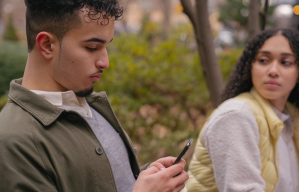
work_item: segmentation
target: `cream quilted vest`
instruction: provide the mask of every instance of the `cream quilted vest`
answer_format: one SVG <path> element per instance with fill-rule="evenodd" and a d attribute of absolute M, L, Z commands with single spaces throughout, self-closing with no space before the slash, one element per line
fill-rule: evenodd
<path fill-rule="evenodd" d="M 276 158 L 276 143 L 280 135 L 283 128 L 283 124 L 277 116 L 267 100 L 263 99 L 256 91 L 253 87 L 250 92 L 243 93 L 233 99 L 240 99 L 246 102 L 252 110 L 256 119 L 259 129 L 260 140 L 259 141 L 260 154 L 262 166 L 261 174 L 266 184 L 265 192 L 273 192 L 275 188 L 278 178 L 278 174 Z M 192 159 L 189 165 L 189 179 L 186 183 L 187 192 L 217 192 L 218 190 L 214 177 L 212 163 L 204 143 L 202 136 L 203 131 L 201 130 Z M 298 155 L 299 143 L 299 109 L 287 102 L 286 107 L 287 109 L 295 120 L 294 123 L 294 137 L 293 137 Z M 204 124 L 203 129 L 206 128 Z"/>

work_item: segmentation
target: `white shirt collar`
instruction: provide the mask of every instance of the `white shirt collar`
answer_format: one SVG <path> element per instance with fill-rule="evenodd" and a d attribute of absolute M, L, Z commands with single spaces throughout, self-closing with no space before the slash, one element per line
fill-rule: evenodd
<path fill-rule="evenodd" d="M 285 142 L 287 143 L 291 141 L 294 133 L 294 130 L 293 119 L 290 114 L 287 110 L 288 109 L 284 108 L 283 112 L 280 111 L 273 106 L 272 107 L 274 111 L 277 115 L 280 120 L 284 123 L 284 127 L 281 134 Z"/>
<path fill-rule="evenodd" d="M 67 110 L 72 110 L 77 112 L 81 115 L 87 117 L 91 117 L 92 119 L 92 114 L 89 106 L 85 98 L 81 97 L 77 97 L 75 93 L 73 91 L 59 92 L 53 92 L 34 90 L 30 90 L 45 99 L 52 104 L 60 108 Z"/>
<path fill-rule="evenodd" d="M 272 107 L 274 111 L 277 115 L 280 120 L 284 123 L 285 121 L 291 117 L 289 113 L 286 109 L 286 108 L 282 111 L 284 112 L 279 111 L 278 109 L 273 106 Z"/>

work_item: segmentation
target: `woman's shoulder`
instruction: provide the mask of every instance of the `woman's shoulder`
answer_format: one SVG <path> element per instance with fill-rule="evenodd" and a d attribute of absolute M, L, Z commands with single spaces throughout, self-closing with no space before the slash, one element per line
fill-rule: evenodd
<path fill-rule="evenodd" d="M 250 135 L 257 143 L 259 138 L 257 121 L 253 112 L 249 105 L 245 101 L 238 99 L 230 99 L 221 104 L 212 114 L 204 127 L 202 134 L 202 138 L 206 147 L 209 138 L 225 134 L 225 138 L 229 138 L 232 139 L 236 137 L 243 138 L 244 135 Z"/>
<path fill-rule="evenodd" d="M 246 101 L 236 98 L 232 99 L 230 99 L 221 104 L 219 107 L 217 107 L 212 115 L 213 116 L 219 116 L 228 115 L 241 116 L 245 114 L 245 115 L 252 114 L 252 110 L 251 108 Z"/>
<path fill-rule="evenodd" d="M 230 99 L 221 104 L 218 108 L 216 108 L 212 114 L 210 116 L 206 124 L 205 129 L 214 129 L 216 126 L 216 130 L 221 124 L 221 126 L 228 125 L 229 127 L 234 126 L 239 126 L 245 123 L 246 124 L 256 124 L 256 120 L 253 112 L 249 105 L 244 101 L 243 100 L 235 99 Z"/>

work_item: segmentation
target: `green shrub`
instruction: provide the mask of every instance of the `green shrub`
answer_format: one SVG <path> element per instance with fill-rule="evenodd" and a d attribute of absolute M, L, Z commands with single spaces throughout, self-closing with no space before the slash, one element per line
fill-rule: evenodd
<path fill-rule="evenodd" d="M 17 36 L 17 32 L 14 26 L 13 21 L 12 15 L 9 15 L 9 19 L 6 27 L 5 30 L 3 38 L 4 40 L 13 41 L 17 41 L 19 40 Z"/>
<path fill-rule="evenodd" d="M 4 95 L 0 97 L 0 112 L 2 108 L 6 105 L 8 98 L 8 96 L 6 95 Z"/>
<path fill-rule="evenodd" d="M 130 136 L 138 150 L 138 158 L 141 164 L 151 161 L 163 156 L 177 156 L 189 138 L 196 139 L 200 130 L 208 115 L 213 109 L 210 102 L 209 93 L 206 86 L 195 44 L 194 43 L 193 30 L 191 26 L 179 26 L 169 37 L 168 41 L 161 41 L 161 38 L 152 34 L 150 39 L 145 26 L 144 33 L 138 35 L 134 34 L 121 34 L 115 37 L 112 43 L 108 47 L 110 66 L 105 72 L 100 81 L 95 84 L 95 90 L 99 91 L 106 90 L 112 105 L 122 125 Z M 12 79 L 22 77 L 27 55 L 26 46 L 18 43 L 6 42 L 0 43 L 0 78 L 1 90 L 0 95 L 3 95 L 8 88 L 9 83 Z M 239 50 L 232 50 L 219 55 L 220 64 L 225 78 L 227 77 L 242 51 Z M 184 158 L 189 162 L 193 150 L 192 149 L 187 152 Z M 6 103 L 7 97 L 5 96 L 0 99 L 0 109 Z M 195 147 L 195 140 L 192 147 Z"/>
<path fill-rule="evenodd" d="M 9 84 L 11 80 L 22 77 L 23 75 L 27 57 L 27 50 L 26 45 L 17 42 L 7 41 L 2 41 L 4 42 L 0 42 L 0 95 L 2 95 L 6 94 L 9 89 Z"/>
<path fill-rule="evenodd" d="M 96 91 L 106 90 L 113 107 L 121 123 L 139 150 L 138 158 L 141 163 L 152 161 L 160 157 L 170 155 L 177 156 L 189 138 L 196 139 L 201 128 L 205 121 L 208 114 L 212 111 L 212 107 L 196 49 L 192 47 L 193 39 L 192 27 L 183 27 L 176 30 L 167 41 L 160 41 L 152 38 L 150 43 L 147 35 L 123 34 L 115 38 L 112 44 L 108 46 L 110 66 L 105 72 L 101 79 L 95 86 Z M 237 60 L 240 52 L 239 50 L 234 50 L 219 55 L 220 61 L 224 76 L 227 77 Z M 192 150 L 186 154 L 186 158 L 189 162 Z M 180 40 L 181 36 L 185 36 L 184 40 Z"/>
<path fill-rule="evenodd" d="M 231 50 L 224 52 L 219 55 L 218 56 L 219 63 L 221 67 L 223 76 L 225 81 L 229 76 L 230 74 L 233 70 L 238 60 L 241 55 L 243 50 L 241 49 L 235 49 Z"/>

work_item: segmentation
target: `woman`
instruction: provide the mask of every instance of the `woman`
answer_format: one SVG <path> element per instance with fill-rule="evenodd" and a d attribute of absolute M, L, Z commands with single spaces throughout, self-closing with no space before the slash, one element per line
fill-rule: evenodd
<path fill-rule="evenodd" d="M 245 191 L 256 192 L 266 191 L 271 192 L 298 192 L 299 174 L 298 166 L 299 132 L 299 88 L 298 84 L 299 46 L 299 33 L 289 29 L 272 29 L 261 32 L 249 42 L 238 62 L 234 71 L 227 84 L 222 96 L 222 103 L 213 113 L 202 129 L 197 142 L 195 152 L 189 166 L 189 179 L 186 185 L 189 192 L 197 191 L 202 192 L 222 191 L 237 192 Z"/>

